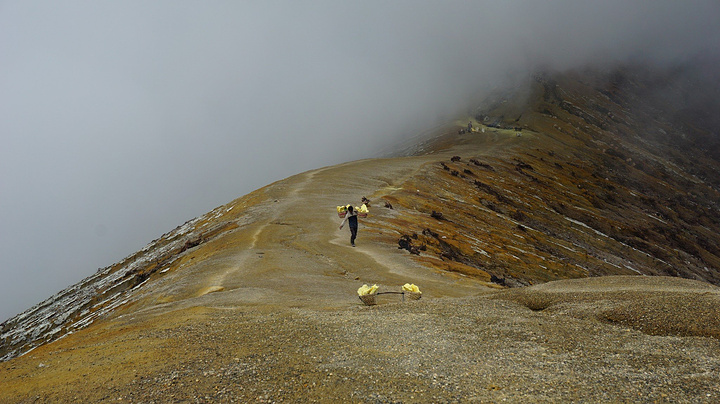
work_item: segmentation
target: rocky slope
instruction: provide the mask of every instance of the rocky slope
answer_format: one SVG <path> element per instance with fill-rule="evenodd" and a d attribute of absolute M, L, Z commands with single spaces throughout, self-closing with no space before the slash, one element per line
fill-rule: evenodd
<path fill-rule="evenodd" d="M 483 133 L 460 135 L 457 142 L 468 145 L 455 156 L 428 166 L 410 187 L 383 197 L 411 214 L 414 219 L 396 224 L 385 220 L 380 225 L 409 235 L 405 243 L 425 249 L 433 266 L 498 280 L 503 284 L 524 285 L 564 278 L 626 274 L 683 276 L 720 285 L 720 168 L 717 152 L 717 130 L 707 121 L 687 122 L 690 116 L 677 113 L 674 104 L 648 95 L 660 79 L 666 88 L 679 78 L 654 76 L 640 68 L 625 68 L 604 73 L 588 72 L 558 76 L 536 75 L 528 92 L 500 99 L 476 115 L 477 122 L 492 126 Z M 523 137 L 500 151 L 492 150 L 495 145 L 471 147 L 477 136 L 497 140 L 515 135 Z M 717 100 L 705 103 L 705 108 L 720 107 Z"/>
<path fill-rule="evenodd" d="M 452 401 L 717 401 L 720 339 L 720 271 L 720 179 L 712 115 L 698 110 L 679 114 L 676 104 L 695 105 L 683 70 L 651 75 L 638 67 L 612 70 L 536 75 L 524 90 L 496 95 L 470 118 L 476 131 L 459 134 L 468 118 L 447 127 L 412 156 L 358 161 L 314 170 L 271 184 L 180 226 L 128 257 L 1 325 L 0 402 L 108 401 L 177 402 L 318 401 L 403 402 Z M 349 247 L 347 228 L 339 231 L 335 205 L 358 203 L 363 195 L 371 200 L 371 216 L 362 220 L 357 248 Z M 381 295 L 378 307 L 362 307 L 354 291 L 364 283 L 377 283 L 383 291 L 396 291 L 407 281 L 421 286 L 424 298 L 403 303 L 398 295 Z"/>

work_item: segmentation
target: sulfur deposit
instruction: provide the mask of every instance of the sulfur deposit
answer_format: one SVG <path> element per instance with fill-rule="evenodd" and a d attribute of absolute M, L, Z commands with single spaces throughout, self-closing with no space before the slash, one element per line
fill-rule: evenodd
<path fill-rule="evenodd" d="M 357 291 L 358 295 L 361 296 L 375 294 L 378 288 L 378 287 L 375 283 L 374 285 L 370 287 L 365 284 L 364 285 L 360 287 Z"/>
<path fill-rule="evenodd" d="M 414 293 L 422 293 L 419 289 L 415 284 L 411 284 L 407 283 L 402 286 L 403 291 Z"/>

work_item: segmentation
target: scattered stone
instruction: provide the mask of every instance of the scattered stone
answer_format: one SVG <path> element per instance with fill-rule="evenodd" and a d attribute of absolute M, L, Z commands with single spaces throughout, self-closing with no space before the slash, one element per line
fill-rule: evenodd
<path fill-rule="evenodd" d="M 477 166 L 481 167 L 490 171 L 495 171 L 493 167 L 488 164 L 481 162 L 476 159 L 470 159 L 470 162 Z"/>
<path fill-rule="evenodd" d="M 412 244 L 410 237 L 406 235 L 402 235 L 399 240 L 398 242 L 399 246 L 398 248 L 400 249 L 404 249 L 409 250 Z"/>
<path fill-rule="evenodd" d="M 198 238 L 193 240 L 187 240 L 183 246 L 180 251 L 181 253 L 191 248 L 198 246 L 202 241 L 202 236 L 198 236 Z"/>
<path fill-rule="evenodd" d="M 516 166 L 517 168 L 522 169 L 526 169 L 532 171 L 534 171 L 534 168 L 530 165 L 520 160 L 515 160 L 517 161 Z"/>
<path fill-rule="evenodd" d="M 416 246 L 413 245 L 411 236 L 406 235 L 402 235 L 399 240 L 398 242 L 399 246 L 398 249 L 404 249 L 415 255 L 419 255 L 420 247 Z"/>
<path fill-rule="evenodd" d="M 491 274 L 491 282 L 494 283 L 504 286 L 506 286 L 506 277 L 500 278 L 495 275 Z"/>

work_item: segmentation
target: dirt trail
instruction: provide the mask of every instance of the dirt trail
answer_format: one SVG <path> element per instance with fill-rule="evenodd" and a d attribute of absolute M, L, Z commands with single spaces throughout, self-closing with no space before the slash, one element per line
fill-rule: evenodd
<path fill-rule="evenodd" d="M 362 160 L 309 171 L 270 185 L 264 191 L 265 198 L 255 212 L 252 223 L 223 236 L 216 244 L 224 245 L 220 250 L 214 245 L 200 246 L 195 254 L 204 258 L 179 270 L 165 281 L 166 288 L 161 290 L 159 312 L 199 305 L 209 307 L 232 307 L 249 304 L 254 306 L 331 308 L 359 304 L 355 291 L 362 283 L 378 284 L 385 290 L 395 290 L 408 281 L 420 285 L 426 296 L 466 296 L 488 291 L 479 281 L 450 274 L 443 274 L 420 265 L 410 259 L 406 253 L 364 231 L 366 226 L 361 218 L 357 248 L 349 247 L 349 230 L 337 228 L 340 222 L 334 207 L 349 203 L 360 204 L 361 197 L 366 196 L 379 202 L 378 198 L 402 187 L 407 180 L 414 177 L 428 164 L 448 159 L 460 150 L 466 155 L 471 151 L 479 155 L 492 155 L 517 143 L 528 141 L 529 137 L 516 138 L 508 134 L 469 135 L 450 148 L 421 156 Z M 371 216 L 384 208 L 378 203 L 371 207 Z"/>
<path fill-rule="evenodd" d="M 358 304 L 355 290 L 363 283 L 377 283 L 385 290 L 393 290 L 408 282 L 419 284 L 427 296 L 463 296 L 481 293 L 486 290 L 478 281 L 449 274 L 440 274 L 411 260 L 407 254 L 365 232 L 365 225 L 361 218 L 357 248 L 350 248 L 348 229 L 338 230 L 339 219 L 334 211 L 335 206 L 359 202 L 363 195 L 375 200 L 399 188 L 428 164 L 446 160 L 456 154 L 493 155 L 530 140 L 531 136 L 519 138 L 509 133 L 474 134 L 453 138 L 453 147 L 420 156 L 398 158 L 362 160 L 314 170 L 294 176 L 268 187 L 265 209 L 251 240 L 234 248 L 240 254 L 231 268 L 214 269 L 220 276 L 205 279 L 201 288 L 221 286 L 225 291 L 207 297 L 203 305 L 229 305 L 234 302 L 276 306 L 337 307 Z M 378 203 L 371 207 L 371 216 L 384 208 Z M 228 266 L 223 262 L 218 262 L 219 266 Z"/>

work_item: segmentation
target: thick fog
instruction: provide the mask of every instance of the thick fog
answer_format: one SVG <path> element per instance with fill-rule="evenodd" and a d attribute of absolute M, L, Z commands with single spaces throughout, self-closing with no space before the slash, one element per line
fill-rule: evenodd
<path fill-rule="evenodd" d="M 719 1 L 417 1 L 123 1 L 0 1 L 0 321 L 26 309 L 66 287 L 142 248 L 146 243 L 182 223 L 271 182 L 305 170 L 377 155 L 411 134 L 469 112 L 478 96 L 540 67 L 561 69 L 583 65 L 638 61 L 671 64 L 704 52 L 717 52 L 720 42 Z"/>

